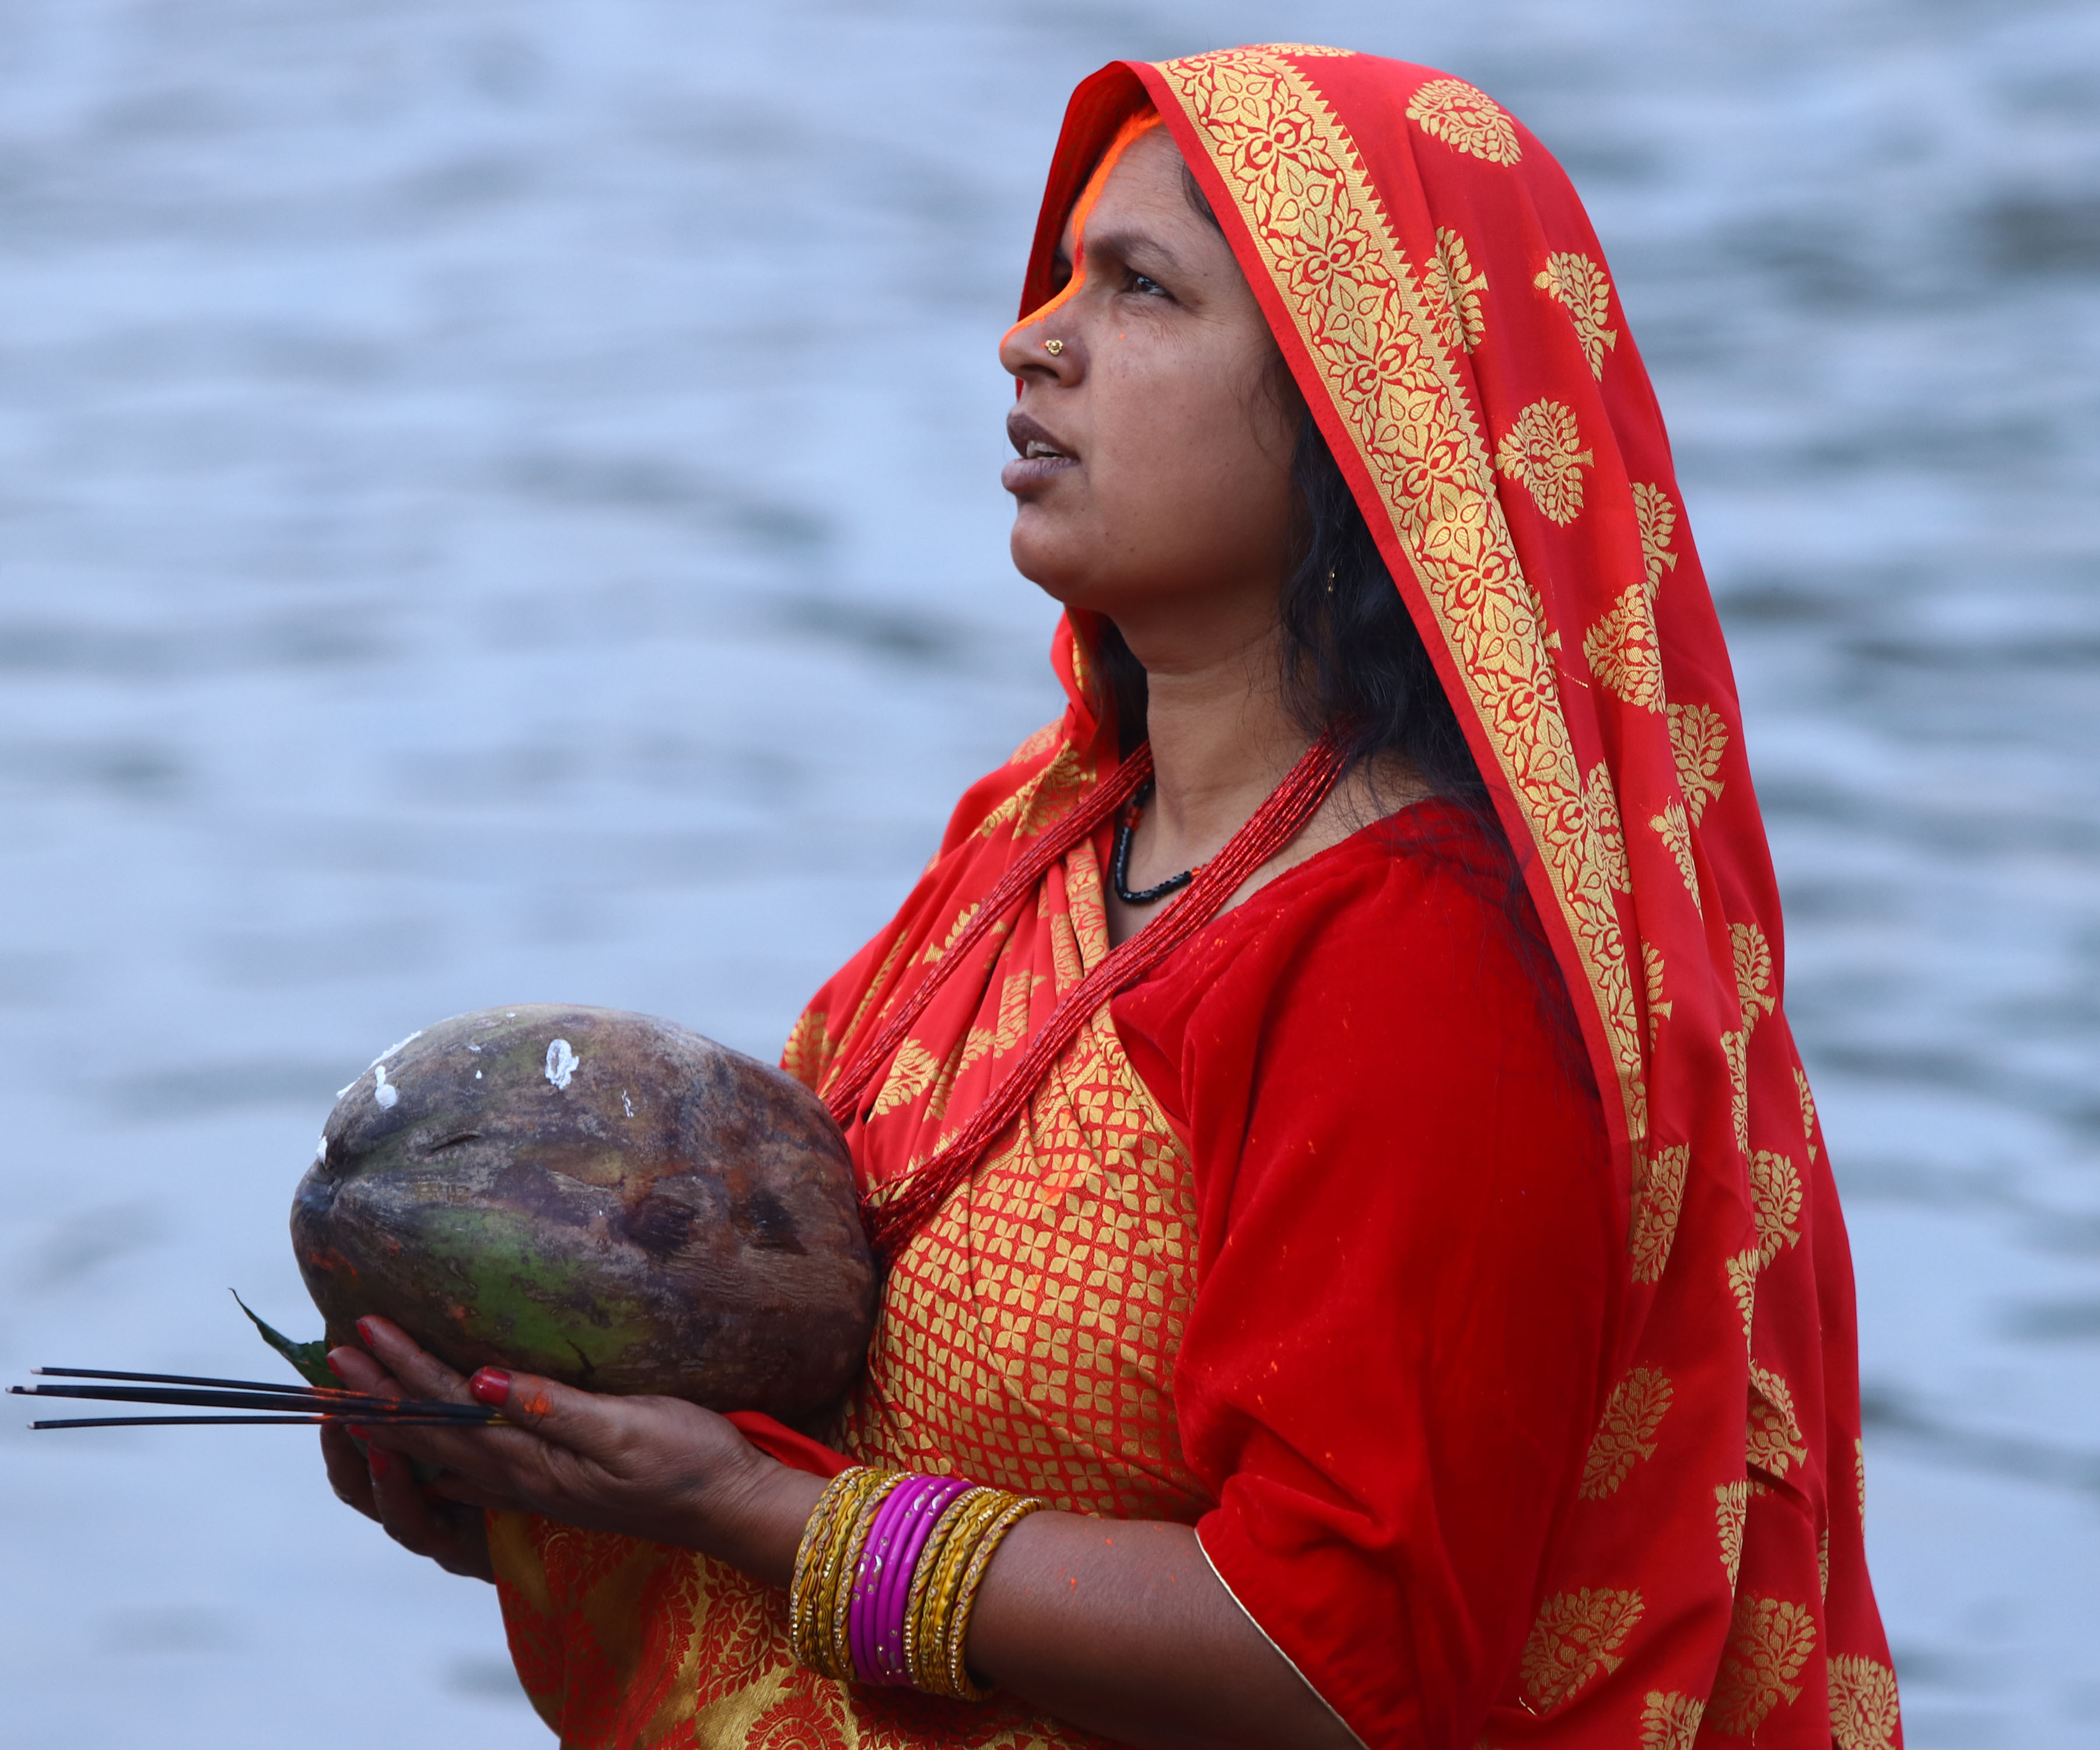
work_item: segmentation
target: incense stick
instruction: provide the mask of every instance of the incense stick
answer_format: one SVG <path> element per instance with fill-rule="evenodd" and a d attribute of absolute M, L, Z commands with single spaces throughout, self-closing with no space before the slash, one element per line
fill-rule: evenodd
<path fill-rule="evenodd" d="M 27 1426 L 33 1430 L 122 1426 L 355 1426 L 357 1417 L 337 1414 L 281 1414 L 248 1416 L 192 1416 L 79 1418 L 33 1422 Z M 492 1415 L 484 1422 L 466 1422 L 453 1419 L 405 1416 L 395 1418 L 388 1426 L 511 1426 L 501 1416 Z"/>
<path fill-rule="evenodd" d="M 182 1386 L 294 1395 L 341 1392 L 362 1396 L 346 1387 L 253 1381 L 196 1376 L 164 1375 L 148 1373 L 55 1367 L 31 1368 L 32 1376 L 127 1382 L 169 1386 Z"/>
<path fill-rule="evenodd" d="M 342 1419 L 360 1419 L 377 1423 L 409 1420 L 476 1426 L 488 1422 L 495 1413 L 487 1406 L 438 1400 L 419 1400 L 346 1393 L 290 1393 L 197 1390 L 101 1385 L 43 1385 L 7 1387 L 10 1395 L 221 1409 L 250 1409 L 276 1413 L 314 1412 Z"/>

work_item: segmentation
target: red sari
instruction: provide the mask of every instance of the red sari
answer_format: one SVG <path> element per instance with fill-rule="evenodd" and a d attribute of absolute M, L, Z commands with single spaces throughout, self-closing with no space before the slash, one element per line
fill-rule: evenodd
<path fill-rule="evenodd" d="M 1075 94 L 1052 169 L 1023 310 L 1042 306 L 1057 234 L 1117 130 L 1156 105 L 1203 187 L 1436 662 L 1519 860 L 1518 902 L 1500 849 L 1446 804 L 1414 808 L 1287 871 L 1088 1018 L 966 1180 L 896 1254 L 868 1370 L 835 1436 L 855 1457 L 968 1475 L 1083 1512 L 1185 1520 L 1241 1605 L 1367 1745 L 1895 1745 L 1895 1686 L 1864 1566 L 1851 1265 L 1811 1101 L 1781 1012 L 1779 912 L 1719 631 L 1680 513 L 1663 429 L 1588 223 L 1560 169 L 1520 126 L 1475 89 L 1422 67 L 1278 45 L 1104 70 Z M 789 1042 L 786 1065 L 821 1089 L 927 980 L 940 986 L 848 1114 L 855 1161 L 878 1208 L 968 1122 L 1067 993 L 1106 956 L 1102 835 L 1072 824 L 1118 767 L 1114 731 L 1090 703 L 1085 624 L 1056 641 L 1069 710 L 963 798 L 938 854 L 894 921 L 821 992 Z M 1081 1735 L 999 1703 L 973 1708 L 829 1682 L 792 1664 L 779 1596 L 690 1553 L 498 1516 L 492 1540 L 520 1674 L 571 1745 L 1072 1744 Z M 962 936 L 1000 875 L 1048 839 L 1059 854 L 988 936 Z"/>

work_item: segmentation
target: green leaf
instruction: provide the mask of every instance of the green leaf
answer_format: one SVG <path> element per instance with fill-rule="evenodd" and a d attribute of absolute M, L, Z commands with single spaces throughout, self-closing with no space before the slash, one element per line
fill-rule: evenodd
<path fill-rule="evenodd" d="M 324 1338 L 305 1342 L 297 1342 L 284 1336 L 246 1306 L 236 1291 L 231 1291 L 241 1310 L 255 1325 L 262 1339 L 289 1363 L 310 1384 L 320 1386 L 338 1386 L 340 1382 L 327 1366 L 325 1358 L 329 1346 Z"/>

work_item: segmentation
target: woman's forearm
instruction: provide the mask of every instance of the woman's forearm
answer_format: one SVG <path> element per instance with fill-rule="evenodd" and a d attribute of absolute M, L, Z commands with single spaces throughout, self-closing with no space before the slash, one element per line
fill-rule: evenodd
<path fill-rule="evenodd" d="M 1208 1564 L 1192 1528 L 1171 1523 L 1109 1520 L 1043 1511 L 1022 1520 L 1008 1536 L 986 1572 L 970 1624 L 968 1663 L 980 1679 L 1055 1717 L 1141 1750 L 1230 1746 L 1349 1750 L 1357 1741 L 1238 1605 Z M 804 1524 L 823 1487 L 816 1479 L 779 1466 L 753 1485 L 735 1532 L 708 1539 L 715 1552 L 769 1584 L 788 1584 Z"/>

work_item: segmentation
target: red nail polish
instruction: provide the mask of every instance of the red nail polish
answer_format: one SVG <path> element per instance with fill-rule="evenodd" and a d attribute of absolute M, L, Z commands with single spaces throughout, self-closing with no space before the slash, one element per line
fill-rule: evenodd
<path fill-rule="evenodd" d="M 361 1338 L 368 1348 L 373 1347 L 375 1323 L 374 1318 L 368 1316 L 356 1320 L 356 1328 Z"/>
<path fill-rule="evenodd" d="M 468 1382 L 470 1394 L 482 1403 L 500 1406 L 508 1400 L 512 1382 L 511 1374 L 505 1369 L 485 1367 L 479 1370 Z"/>
<path fill-rule="evenodd" d="M 375 1446 L 369 1448 L 368 1455 L 370 1470 L 375 1479 L 385 1478 L 390 1472 L 392 1464 L 392 1455 L 384 1448 Z"/>
<path fill-rule="evenodd" d="M 323 1358 L 329 1372 L 340 1381 L 343 1378 L 340 1368 L 334 1363 L 332 1351 Z"/>

